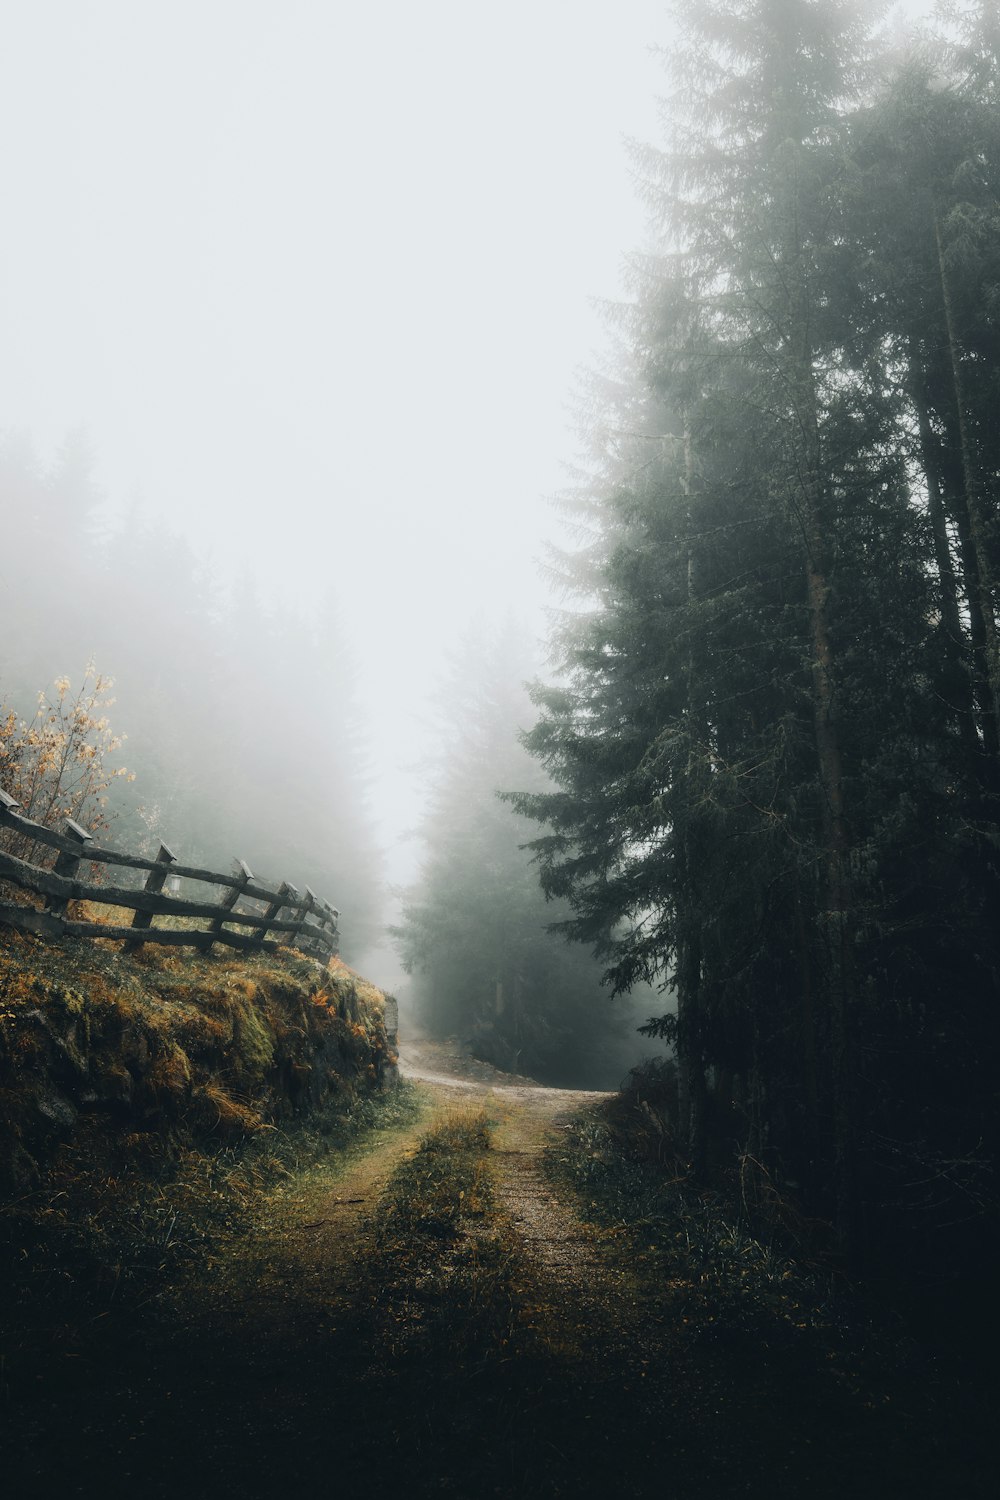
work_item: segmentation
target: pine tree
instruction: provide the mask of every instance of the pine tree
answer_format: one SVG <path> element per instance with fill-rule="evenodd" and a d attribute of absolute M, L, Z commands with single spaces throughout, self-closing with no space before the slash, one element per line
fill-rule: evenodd
<path fill-rule="evenodd" d="M 543 716 L 527 740 L 560 789 L 525 793 L 516 804 L 550 830 L 534 842 L 547 889 L 572 903 L 566 929 L 599 951 L 619 989 L 641 976 L 671 983 L 678 1008 L 659 1028 L 676 1039 L 682 1077 L 682 1123 L 696 1163 L 734 1099 L 745 1151 L 808 1185 L 817 1209 L 835 1208 L 845 1245 L 861 1244 L 860 1210 L 887 1158 L 884 1143 L 914 1136 L 935 1038 L 943 1034 L 946 975 L 961 945 L 962 911 L 984 911 L 983 868 L 972 865 L 954 782 L 973 751 L 955 669 L 962 659 L 939 626 L 947 584 L 933 510 L 914 478 L 918 433 L 906 356 L 913 325 L 891 327 L 862 224 L 860 128 L 873 99 L 862 8 L 800 0 L 684 5 L 688 44 L 680 56 L 686 108 L 667 152 L 645 154 L 650 193 L 670 233 L 662 255 L 642 264 L 631 334 L 633 376 L 588 502 L 596 537 L 581 575 L 591 606 L 564 634 L 562 682 L 536 692 Z M 960 894 L 942 894 L 955 856 L 966 862 Z M 949 1020 L 949 1068 L 968 1056 Z M 984 1038 L 984 1012 L 970 1009 L 973 1033 Z"/>
<path fill-rule="evenodd" d="M 852 227 L 868 258 L 869 323 L 882 341 L 885 361 L 902 375 L 910 402 L 911 447 L 920 470 L 934 532 L 941 618 L 949 655 L 947 690 L 970 761 L 987 787 L 997 787 L 997 551 L 996 520 L 998 453 L 992 418 L 999 348 L 995 289 L 1000 272 L 996 233 L 1000 220 L 1000 140 L 995 110 L 974 66 L 966 65 L 942 79 L 939 51 L 908 57 L 880 96 L 852 127 L 859 169 Z"/>

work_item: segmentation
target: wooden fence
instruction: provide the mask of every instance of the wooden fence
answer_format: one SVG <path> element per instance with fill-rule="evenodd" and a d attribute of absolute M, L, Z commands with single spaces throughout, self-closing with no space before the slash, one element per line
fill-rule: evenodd
<path fill-rule="evenodd" d="M 58 856 L 51 870 L 0 849 L 0 879 L 43 899 L 41 909 L 0 898 L 0 923 L 40 935 L 124 940 L 127 952 L 146 943 L 192 946 L 207 952 L 216 942 L 247 951 L 295 945 L 324 961 L 338 951 L 338 911 L 307 888 L 304 896 L 285 881 L 275 891 L 258 882 L 245 862 L 237 861 L 233 876 L 181 865 L 164 843 L 154 860 L 95 846 L 88 831 L 67 817 L 65 833 L 57 833 L 17 813 L 18 803 L 0 788 L 0 827 L 23 836 L 28 853 L 38 844 L 57 850 Z M 91 864 L 148 872 L 142 889 L 100 884 L 78 878 L 79 866 Z M 88 901 L 133 912 L 130 924 L 116 924 L 72 919 L 67 913 L 70 901 Z M 215 901 L 186 899 L 163 889 L 168 878 L 223 888 Z M 153 926 L 156 915 L 199 922 L 201 926 Z M 240 902 L 255 902 L 257 910 L 240 909 Z"/>

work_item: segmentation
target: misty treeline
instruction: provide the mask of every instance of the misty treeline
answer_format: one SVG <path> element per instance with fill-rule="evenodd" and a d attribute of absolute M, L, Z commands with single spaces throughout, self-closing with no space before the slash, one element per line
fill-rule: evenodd
<path fill-rule="evenodd" d="M 500 798 L 511 787 L 545 789 L 549 780 L 520 744 L 520 736 L 536 717 L 524 683 L 536 669 L 535 647 L 514 620 L 499 629 L 471 631 L 453 653 L 434 702 L 437 751 L 425 768 L 427 802 L 418 831 L 424 855 L 419 877 L 404 898 L 400 921 L 393 931 L 402 962 L 412 977 L 412 1001 L 421 1022 L 435 1035 L 458 1036 L 478 1056 L 507 1071 L 522 1072 L 554 1085 L 614 1089 L 642 1051 L 634 1029 L 656 1007 L 646 989 L 609 1007 L 600 964 L 587 949 L 549 930 L 569 910 L 565 902 L 546 900 L 527 843 L 533 826 Z"/>
<path fill-rule="evenodd" d="M 105 518 L 85 439 L 71 436 L 51 463 L 42 464 L 25 438 L 8 436 L 0 442 L 0 511 L 4 519 L 2 578 L 5 623 L 0 644 L 0 697 L 6 734 L 0 734 L 0 756 L 13 747 L 34 776 L 41 765 L 50 786 L 32 810 L 42 821 L 70 809 L 126 851 L 155 853 L 162 839 L 182 861 L 227 871 L 234 857 L 245 859 L 257 875 L 310 886 L 342 910 L 346 955 L 369 943 L 380 919 L 379 863 L 365 817 L 364 759 L 343 625 L 338 617 L 335 568 L 324 598 L 303 598 L 301 615 L 262 603 L 249 582 L 224 591 L 167 522 L 146 519 L 138 506 L 113 526 Z M 50 796 L 67 753 L 69 758 L 57 798 Z M 92 795 L 72 801 L 77 785 L 90 785 Z"/>
<path fill-rule="evenodd" d="M 563 929 L 601 956 L 615 988 L 668 981 L 678 1007 L 654 1028 L 677 1046 L 681 1140 L 699 1170 L 734 1159 L 802 1189 L 807 1211 L 836 1219 L 845 1246 L 932 1261 L 946 1247 L 954 1269 L 995 1230 L 1000 861 L 1000 527 L 1000 14 L 992 0 L 957 7 L 946 35 L 894 53 L 869 28 L 870 7 L 841 0 L 684 0 L 664 148 L 639 151 L 637 167 L 663 233 L 658 251 L 634 259 L 634 301 L 621 314 L 622 365 L 596 394 L 592 458 L 568 502 L 582 543 L 565 561 L 566 582 L 583 600 L 559 631 L 559 680 L 534 692 L 541 715 L 527 742 L 556 785 L 514 799 L 544 830 L 533 842 L 547 892 L 571 906 Z"/>

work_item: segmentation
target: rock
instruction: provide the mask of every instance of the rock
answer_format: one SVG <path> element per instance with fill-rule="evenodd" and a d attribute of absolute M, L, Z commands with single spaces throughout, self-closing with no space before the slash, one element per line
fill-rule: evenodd
<path fill-rule="evenodd" d="M 53 1124 L 69 1132 L 74 1128 L 78 1117 L 78 1111 L 71 1101 L 51 1087 L 40 1089 L 35 1096 L 35 1107 L 42 1116 Z"/>

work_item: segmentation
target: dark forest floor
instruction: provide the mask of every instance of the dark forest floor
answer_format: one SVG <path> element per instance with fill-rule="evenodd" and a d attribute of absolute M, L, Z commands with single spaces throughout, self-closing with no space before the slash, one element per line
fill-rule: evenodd
<path fill-rule="evenodd" d="M 987 1390 L 975 1387 L 887 1323 L 867 1346 L 865 1321 L 804 1297 L 787 1268 L 746 1249 L 746 1277 L 732 1271 L 739 1243 L 719 1270 L 668 1254 L 663 1228 L 623 1209 L 599 1179 L 613 1167 L 579 1096 L 483 1076 L 458 1080 L 425 1066 L 429 1081 L 403 1091 L 414 1101 L 348 1153 L 333 1153 L 258 1191 L 254 1214 L 215 1232 L 197 1266 L 118 1299 L 39 1307 L 33 1340 L 15 1339 L 1 1377 L 6 1492 L 19 1496 L 184 1496 L 322 1494 L 580 1497 L 610 1495 L 821 1499 L 992 1495 Z M 673 1235 L 691 1237 L 691 1226 L 678 1219 Z"/>

